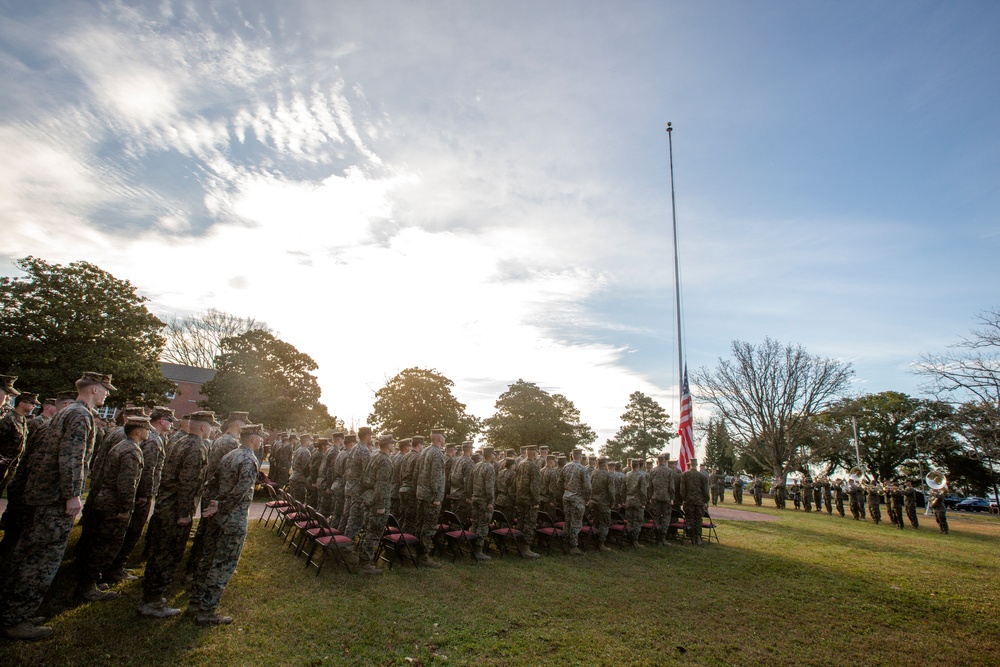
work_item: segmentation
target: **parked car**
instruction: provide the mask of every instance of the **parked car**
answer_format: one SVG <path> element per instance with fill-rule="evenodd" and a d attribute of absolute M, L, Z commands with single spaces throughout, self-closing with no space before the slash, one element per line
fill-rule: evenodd
<path fill-rule="evenodd" d="M 947 494 L 944 498 L 944 502 L 947 509 L 951 509 L 953 510 L 957 508 L 957 505 L 965 499 L 963 496 L 956 494 Z"/>
<path fill-rule="evenodd" d="M 990 504 L 986 499 L 977 497 L 970 497 L 959 503 L 956 508 L 957 510 L 974 511 L 978 512 L 985 511 L 990 511 Z"/>

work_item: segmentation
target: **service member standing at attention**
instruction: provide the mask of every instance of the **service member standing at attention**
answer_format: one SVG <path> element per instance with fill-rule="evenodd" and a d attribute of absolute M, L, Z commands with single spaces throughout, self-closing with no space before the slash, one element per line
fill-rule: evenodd
<path fill-rule="evenodd" d="M 597 532 L 599 548 L 603 553 L 612 550 L 605 545 L 611 522 L 611 508 L 617 505 L 615 497 L 615 484 L 614 479 L 608 469 L 608 459 L 601 456 L 598 460 L 598 466 L 592 476 L 592 493 L 591 498 L 595 528 Z"/>
<path fill-rule="evenodd" d="M 323 437 L 319 437 L 316 441 L 314 449 L 309 462 L 306 495 L 306 504 L 315 509 L 319 504 L 321 492 L 319 486 L 319 480 L 320 470 L 326 459 L 327 452 L 330 447 L 330 439 Z"/>
<path fill-rule="evenodd" d="M 188 611 L 195 616 L 195 622 L 202 625 L 230 624 L 233 618 L 216 613 L 221 597 L 238 564 L 247 531 L 249 510 L 259 471 L 258 451 L 267 435 L 262 425 L 242 425 L 240 432 L 240 445 L 224 456 L 214 470 L 210 486 L 213 495 L 201 519 L 208 524 L 201 558 L 197 565 L 190 589 Z"/>
<path fill-rule="evenodd" d="M 681 475 L 680 487 L 686 528 L 689 532 L 693 544 L 698 545 L 702 544 L 702 519 L 710 497 L 709 479 L 696 469 L 696 461 L 692 458 L 689 469 Z"/>
<path fill-rule="evenodd" d="M 738 475 L 733 477 L 732 486 L 732 491 L 734 502 L 739 505 L 742 505 L 743 501 L 743 494 L 744 480 Z"/>
<path fill-rule="evenodd" d="M 336 461 L 344 447 L 344 433 L 339 431 L 332 434 L 331 443 L 327 450 L 320 468 L 317 480 L 317 486 L 319 493 L 319 504 L 316 511 L 325 516 L 333 515 L 335 505 L 333 488 L 335 475 Z"/>
<path fill-rule="evenodd" d="M 309 465 L 312 454 L 311 447 L 303 444 L 293 451 L 292 458 L 291 472 L 289 480 L 289 489 L 292 496 L 297 500 L 304 503 L 307 501 L 308 485 Z M 302 436 L 304 441 L 306 436 Z"/>
<path fill-rule="evenodd" d="M 345 492 L 345 471 L 350 457 L 350 453 L 357 444 L 357 437 L 355 433 L 350 433 L 345 436 L 344 443 L 344 449 L 334 462 L 333 479 L 332 485 L 334 506 L 331 524 L 337 528 L 341 533 L 345 532 L 350 509 Z"/>
<path fill-rule="evenodd" d="M 160 492 L 157 498 L 148 533 L 150 537 L 150 555 L 147 561 L 143 582 L 143 602 L 138 608 L 140 615 L 157 618 L 165 618 L 181 613 L 180 609 L 169 607 L 163 595 L 183 558 L 198 498 L 202 491 L 207 466 L 208 444 L 206 440 L 217 424 L 213 411 L 199 411 L 189 415 L 189 431 L 186 437 L 177 443 L 166 457 L 161 478 Z"/>
<path fill-rule="evenodd" d="M 644 517 L 643 509 L 647 503 L 648 491 L 648 481 L 641 459 L 631 459 L 631 470 L 626 476 L 626 490 L 625 517 L 628 522 L 630 539 L 634 547 L 640 547 L 639 539 Z"/>
<path fill-rule="evenodd" d="M 445 494 L 445 457 L 442 451 L 445 441 L 443 429 L 432 429 L 430 443 L 420 454 L 417 466 L 416 488 L 417 508 L 415 524 L 417 529 L 416 535 L 420 541 L 417 547 L 420 563 L 426 567 L 440 568 L 441 564 L 429 557 L 434 546 L 433 539 L 436 533 L 438 520 Z"/>
<path fill-rule="evenodd" d="M 390 456 L 395 439 L 390 435 L 381 435 L 378 440 L 378 450 L 368 460 L 362 476 L 361 489 L 361 498 L 363 503 L 365 520 L 364 531 L 358 547 L 360 565 L 359 573 L 366 575 L 379 575 L 383 572 L 375 564 L 375 551 L 384 533 L 391 502 L 393 466 Z"/>
<path fill-rule="evenodd" d="M 566 518 L 566 527 L 570 548 L 569 555 L 583 555 L 583 551 L 579 547 L 579 534 L 582 528 L 583 519 L 586 507 L 592 496 L 592 485 L 589 470 L 582 465 L 582 451 L 577 449 L 572 452 L 573 461 L 565 466 L 565 488 L 562 500 Z"/>
<path fill-rule="evenodd" d="M 524 546 L 521 552 L 522 556 L 529 558 L 540 558 L 538 554 L 531 549 L 535 534 L 540 500 L 540 471 L 537 465 L 537 446 L 526 447 L 525 459 L 519 463 L 515 469 L 514 480 L 515 497 L 522 535 L 524 540 Z"/>
<path fill-rule="evenodd" d="M 672 502 L 674 491 L 674 472 L 669 466 L 669 454 L 661 453 L 657 458 L 657 464 L 653 469 L 649 477 L 650 505 L 656 533 L 657 543 L 661 545 L 667 545 L 667 528 L 671 522 Z"/>
<path fill-rule="evenodd" d="M 399 508 L 392 508 L 404 532 L 415 535 L 415 523 L 417 502 L 416 497 L 416 485 L 417 463 L 423 447 L 424 436 L 414 436 L 410 438 L 411 448 L 399 459 Z"/>
<path fill-rule="evenodd" d="M 362 482 L 365 469 L 372 454 L 371 450 L 372 434 L 371 428 L 366 425 L 358 429 L 358 443 L 351 451 L 350 455 L 345 465 L 344 475 L 345 481 L 345 512 L 348 516 L 343 534 L 353 541 L 364 527 L 364 507 Z"/>
<path fill-rule="evenodd" d="M 114 390 L 110 375 L 87 372 L 76 383 L 78 394 L 76 401 L 57 413 L 47 430 L 46 437 L 38 451 L 32 454 L 27 472 L 23 502 L 30 507 L 31 517 L 8 558 L 0 566 L 0 635 L 9 639 L 30 640 L 51 636 L 52 628 L 36 626 L 29 621 L 36 613 L 60 566 L 74 520 L 83 507 L 81 498 L 96 435 L 92 410 L 103 404 L 110 391 Z"/>
<path fill-rule="evenodd" d="M 8 411 L 0 420 L 0 495 L 2 495 L 8 484 L 15 474 L 28 437 L 29 431 L 27 418 L 38 404 L 37 395 L 30 393 L 21 393 L 14 398 L 14 409 Z"/>
<path fill-rule="evenodd" d="M 463 524 L 467 522 L 469 508 L 467 502 L 467 481 L 473 467 L 472 454 L 473 444 L 470 440 L 462 443 L 462 453 L 454 458 L 451 472 L 450 487 L 451 510 L 462 520 Z"/>
<path fill-rule="evenodd" d="M 484 459 L 475 465 L 469 477 L 468 490 L 468 495 L 471 501 L 471 507 L 470 511 L 472 522 L 470 530 L 476 534 L 475 546 L 473 555 L 479 561 L 488 561 L 492 558 L 483 552 L 485 539 L 489 533 L 489 526 L 492 519 L 495 498 L 496 484 L 496 471 L 494 465 L 494 449 L 490 447 L 485 447 L 482 452 Z"/>

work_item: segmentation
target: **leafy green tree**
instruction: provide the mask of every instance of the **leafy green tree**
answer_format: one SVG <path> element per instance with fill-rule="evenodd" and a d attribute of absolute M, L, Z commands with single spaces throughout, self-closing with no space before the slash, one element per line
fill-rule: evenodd
<path fill-rule="evenodd" d="M 518 379 L 495 401 L 496 413 L 484 421 L 487 439 L 494 447 L 518 449 L 522 446 L 535 445 L 548 445 L 552 451 L 569 451 L 576 447 L 584 447 L 596 440 L 596 433 L 580 421 L 580 414 L 571 401 L 561 394 L 550 394 L 533 383 Z"/>
<path fill-rule="evenodd" d="M 734 443 L 723 420 L 710 419 L 706 428 L 706 440 L 704 462 L 709 469 L 715 469 L 724 474 L 734 474 L 736 466 L 736 457 L 734 451 Z"/>
<path fill-rule="evenodd" d="M 81 261 L 62 266 L 29 256 L 15 263 L 27 276 L 0 278 L 0 370 L 18 376 L 18 387 L 48 396 L 73 388 L 73 383 L 86 371 L 110 373 L 117 389 L 106 402 L 111 406 L 120 406 L 128 402 L 149 405 L 165 402 L 165 394 L 174 387 L 161 373 L 159 359 L 165 343 L 161 331 L 165 324 L 147 310 L 146 301 L 129 281 L 120 279 L 92 264 Z"/>
<path fill-rule="evenodd" d="M 479 419 L 466 413 L 466 406 L 452 394 L 453 381 L 434 370 L 414 367 L 405 369 L 387 381 L 386 385 L 376 392 L 373 411 L 368 418 L 368 423 L 378 432 L 393 434 L 397 437 L 407 437 L 418 434 L 428 434 L 431 428 L 441 427 L 446 429 L 446 437 L 451 441 L 462 442 L 475 436 L 480 430 Z"/>
<path fill-rule="evenodd" d="M 652 398 L 639 391 L 631 393 L 625 412 L 620 417 L 623 423 L 614 437 L 608 440 L 601 449 L 601 455 L 617 461 L 624 461 L 631 458 L 647 459 L 663 451 L 669 440 L 677 435 L 666 411 Z"/>
<path fill-rule="evenodd" d="M 220 353 L 216 360 L 217 375 L 202 386 L 202 392 L 207 398 L 201 405 L 222 415 L 234 410 L 248 410 L 252 420 L 274 428 L 305 428 L 319 431 L 335 425 L 337 421 L 319 401 L 321 391 L 313 371 L 319 368 L 314 360 L 291 345 L 262 330 L 252 330 L 243 334 L 222 340 Z"/>

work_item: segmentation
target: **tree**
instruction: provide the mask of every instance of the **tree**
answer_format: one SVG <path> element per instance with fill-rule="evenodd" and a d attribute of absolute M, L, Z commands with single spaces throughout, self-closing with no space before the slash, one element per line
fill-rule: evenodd
<path fill-rule="evenodd" d="M 676 436 L 675 430 L 665 410 L 652 398 L 639 391 L 631 393 L 625 412 L 620 417 L 623 423 L 614 438 L 608 440 L 601 450 L 602 455 L 618 461 L 624 461 L 630 458 L 648 459 L 651 454 L 661 452 L 670 439 Z"/>
<path fill-rule="evenodd" d="M 203 368 L 215 368 L 215 360 L 221 351 L 221 343 L 226 338 L 234 337 L 252 330 L 260 330 L 273 333 L 266 324 L 252 317 L 244 318 L 213 309 L 191 317 L 170 319 L 165 330 L 166 345 L 162 355 L 163 361 Z"/>
<path fill-rule="evenodd" d="M 969 336 L 952 346 L 953 351 L 940 355 L 923 355 L 913 368 L 914 372 L 924 376 L 928 382 L 926 388 L 939 395 L 956 396 L 960 402 L 971 398 L 1000 407 L 1000 306 L 976 315 L 980 328 L 972 330 Z"/>
<path fill-rule="evenodd" d="M 706 428 L 706 442 L 704 462 L 709 469 L 713 468 L 724 474 L 731 474 L 735 472 L 736 462 L 734 451 L 734 445 L 724 421 L 711 419 Z"/>
<path fill-rule="evenodd" d="M 510 385 L 496 401 L 496 413 L 484 421 L 487 439 L 494 447 L 516 449 L 529 445 L 548 445 L 552 451 L 558 450 L 567 451 L 590 444 L 596 439 L 596 434 L 587 425 L 580 422 L 579 412 L 570 400 L 560 394 L 551 394 L 539 388 L 536 384 L 520 379 Z"/>
<path fill-rule="evenodd" d="M 110 395 L 107 405 L 116 406 L 131 402 L 148 405 L 165 402 L 165 394 L 174 387 L 161 373 L 159 359 L 165 341 L 160 332 L 164 324 L 145 307 L 146 298 L 138 295 L 134 286 L 87 262 L 79 261 L 63 266 L 29 256 L 15 262 L 27 276 L 0 278 L 0 370 L 19 377 L 18 386 L 45 396 L 72 389 L 73 383 L 86 371 L 110 373 L 118 390 Z"/>
<path fill-rule="evenodd" d="M 222 415 L 234 410 L 249 410 L 252 420 L 263 423 L 272 428 L 306 428 L 310 430 L 322 430 L 336 424 L 336 420 L 319 401 L 321 391 L 315 376 L 310 372 L 319 368 L 314 360 L 291 345 L 262 330 L 252 330 L 237 336 L 225 339 L 221 343 L 221 352 L 217 358 L 217 375 L 202 386 L 202 392 L 207 398 L 201 405 Z"/>
<path fill-rule="evenodd" d="M 733 360 L 720 360 L 714 372 L 702 367 L 694 376 L 700 397 L 713 406 L 728 426 L 738 444 L 738 451 L 753 459 L 781 479 L 804 461 L 799 442 L 808 429 L 808 420 L 847 387 L 852 372 L 850 364 L 809 355 L 800 345 L 783 345 L 767 337 L 760 346 L 736 340 L 732 344 Z"/>
<path fill-rule="evenodd" d="M 888 391 L 865 395 L 855 399 L 843 399 L 832 405 L 818 417 L 818 421 L 839 428 L 843 434 L 852 434 L 856 422 L 858 439 L 857 448 L 861 456 L 861 465 L 877 482 L 895 478 L 900 467 L 909 462 L 918 468 L 929 460 L 932 452 L 952 442 L 951 407 L 944 403 L 914 398 L 899 392 Z M 856 464 L 857 456 L 852 444 L 843 463 L 846 468 Z"/>
<path fill-rule="evenodd" d="M 462 442 L 475 436 L 480 430 L 478 419 L 466 413 L 466 406 L 452 394 L 453 382 L 433 369 L 423 369 L 414 367 L 405 369 L 387 381 L 385 386 L 376 392 L 373 411 L 368 418 L 368 423 L 378 432 L 393 434 L 400 438 L 418 434 L 427 434 L 433 428 L 441 426 L 454 441 Z"/>

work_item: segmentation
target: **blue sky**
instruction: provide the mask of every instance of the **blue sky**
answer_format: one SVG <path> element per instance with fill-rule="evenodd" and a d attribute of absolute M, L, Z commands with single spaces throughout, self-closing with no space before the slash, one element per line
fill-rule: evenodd
<path fill-rule="evenodd" d="M 505 385 L 521 377 L 567 395 L 602 439 L 614 433 L 629 393 L 641 389 L 677 412 L 666 122 L 672 123 L 689 366 L 713 365 L 735 339 L 758 342 L 767 336 L 854 364 L 856 393 L 891 389 L 920 392 L 908 366 L 920 353 L 941 351 L 969 328 L 973 314 L 997 304 L 1000 191 L 1000 8 L 994 2 L 703 2 L 92 3 L 0 3 L 0 273 L 14 274 L 13 259 L 31 254 L 59 263 L 85 259 L 137 284 L 161 318 L 214 308 L 262 319 L 319 363 L 324 400 L 335 414 L 361 424 L 384 380 L 409 365 L 436 368 L 456 382 L 456 395 L 484 418 Z"/>

